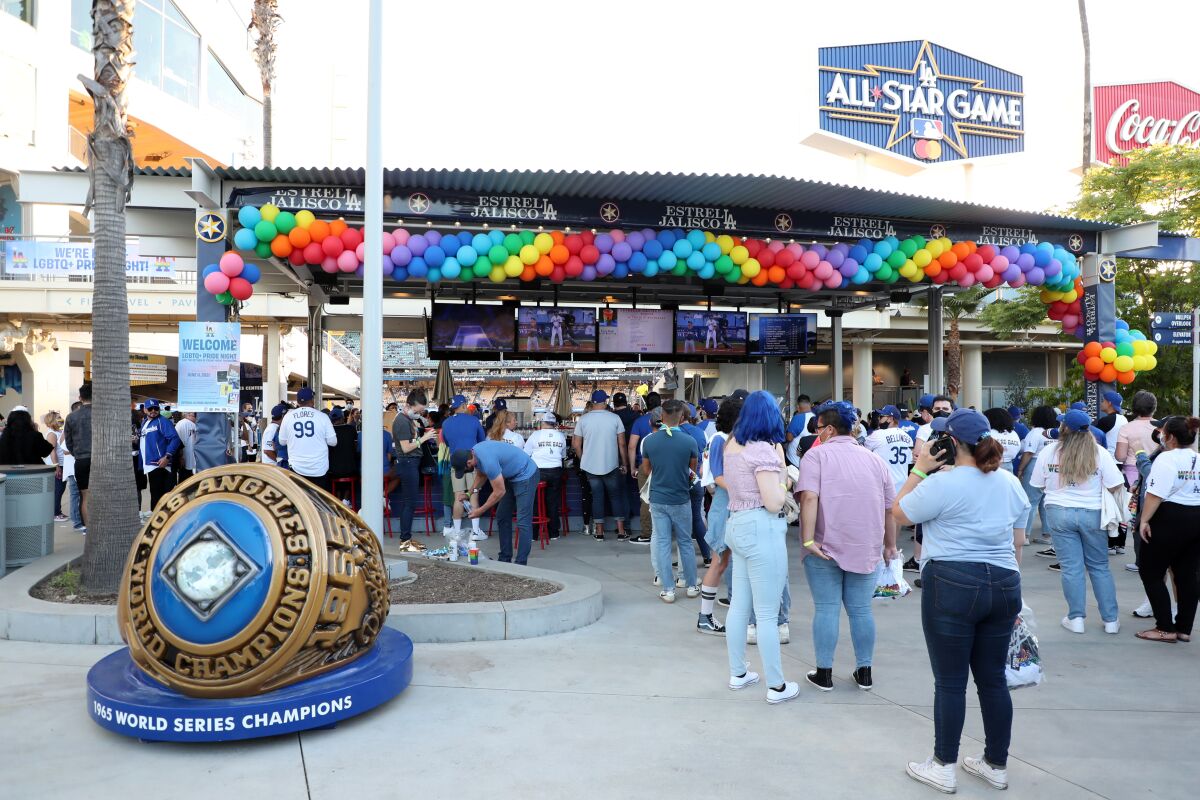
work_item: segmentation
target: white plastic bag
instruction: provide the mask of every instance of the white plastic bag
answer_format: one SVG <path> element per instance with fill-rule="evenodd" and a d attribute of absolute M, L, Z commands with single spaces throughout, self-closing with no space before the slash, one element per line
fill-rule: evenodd
<path fill-rule="evenodd" d="M 1044 680 L 1044 671 L 1036 635 L 1036 623 L 1032 609 L 1023 603 L 1021 612 L 1016 618 L 1010 640 L 1005 672 L 1009 690 L 1038 685 Z"/>
<path fill-rule="evenodd" d="M 905 596 L 911 592 L 911 587 L 904 578 L 903 567 L 903 553 L 890 561 L 882 560 L 876 569 L 876 587 L 872 596 L 876 599 L 894 599 Z"/>

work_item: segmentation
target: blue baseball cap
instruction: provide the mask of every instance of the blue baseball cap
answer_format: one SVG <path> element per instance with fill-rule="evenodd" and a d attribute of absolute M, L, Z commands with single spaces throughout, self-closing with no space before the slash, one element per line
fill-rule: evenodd
<path fill-rule="evenodd" d="M 456 409 L 468 403 L 468 399 L 463 395 L 457 394 L 450 399 L 449 405 L 451 409 Z"/>
<path fill-rule="evenodd" d="M 310 401 L 314 399 L 315 395 L 314 391 L 310 388 L 304 387 L 297 392 L 297 400 L 302 403 Z"/>
<path fill-rule="evenodd" d="M 505 398 L 498 398 L 493 402 L 492 407 L 492 411 L 494 412 L 503 410 L 507 410 L 507 404 Z"/>
<path fill-rule="evenodd" d="M 1070 405 L 1070 410 L 1086 411 L 1087 407 L 1083 401 L 1076 401 Z"/>
<path fill-rule="evenodd" d="M 285 403 L 280 403 L 272 408 L 271 414 L 271 418 L 281 418 L 287 414 L 289 408 Z"/>
<path fill-rule="evenodd" d="M 143 404 L 143 409 L 158 409 L 160 406 L 158 399 L 150 398 L 145 400 Z"/>
<path fill-rule="evenodd" d="M 603 403 L 607 402 L 609 395 L 604 390 L 598 389 L 591 394 L 592 403 Z"/>
<path fill-rule="evenodd" d="M 711 415 L 717 413 L 719 406 L 716 400 L 711 398 L 709 398 L 702 400 L 700 407 L 703 411 Z"/>
<path fill-rule="evenodd" d="M 1013 418 L 1015 420 L 1024 414 L 1025 409 L 1015 405 L 1009 407 L 1008 410 L 1009 413 Z"/>
<path fill-rule="evenodd" d="M 918 409 L 927 409 L 932 410 L 932 406 L 936 395 L 930 394 L 923 394 L 918 401 Z"/>
<path fill-rule="evenodd" d="M 887 405 L 879 410 L 879 414 L 886 416 L 890 416 L 897 419 L 900 419 L 901 413 L 895 405 Z"/>
<path fill-rule="evenodd" d="M 839 415 L 844 423 L 848 427 L 853 427 L 858 420 L 858 416 L 854 407 L 851 403 L 844 401 L 828 401 L 814 410 L 818 416 L 827 411 L 836 411 Z"/>
<path fill-rule="evenodd" d="M 1060 418 L 1060 425 L 1074 431 L 1080 431 L 1091 427 L 1091 421 L 1087 413 L 1082 410 L 1073 408 Z"/>
<path fill-rule="evenodd" d="M 685 403 L 688 413 L 688 418 L 691 419 L 696 417 L 696 408 L 693 404 L 689 403 Z"/>
<path fill-rule="evenodd" d="M 1116 390 L 1108 390 L 1102 394 L 1102 398 L 1107 401 L 1118 411 L 1120 411 L 1122 407 L 1122 397 Z"/>
<path fill-rule="evenodd" d="M 990 423 L 982 413 L 966 408 L 959 408 L 946 417 L 935 418 L 930 424 L 933 431 L 949 433 L 952 437 L 969 445 L 975 445 L 981 440 L 990 436 Z"/>
<path fill-rule="evenodd" d="M 331 410 L 329 415 L 332 422 L 339 422 L 344 421 L 345 416 L 343 410 L 340 408 L 336 407 Z"/>

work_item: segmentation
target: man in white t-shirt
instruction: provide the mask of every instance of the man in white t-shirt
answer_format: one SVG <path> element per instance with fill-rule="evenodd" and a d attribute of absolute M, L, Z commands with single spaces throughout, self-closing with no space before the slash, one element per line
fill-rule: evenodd
<path fill-rule="evenodd" d="M 583 415 L 575 427 L 572 445 L 579 457 L 579 469 L 587 476 L 592 494 L 593 537 L 599 540 L 605 539 L 603 531 L 606 493 L 610 501 L 618 532 L 618 541 L 627 539 L 624 524 L 627 513 L 627 494 L 624 477 L 627 473 L 625 428 L 621 418 L 607 408 L 608 395 L 603 389 L 592 392 L 593 410 Z"/>
<path fill-rule="evenodd" d="M 189 478 L 195 473 L 196 469 L 195 449 L 197 433 L 197 429 L 194 412 L 185 412 L 180 422 L 175 426 L 176 432 L 180 439 L 182 450 L 182 465 L 179 471 L 179 478 L 180 482 Z"/>
<path fill-rule="evenodd" d="M 541 416 L 542 427 L 531 434 L 525 442 L 523 449 L 533 460 L 539 470 L 541 481 L 547 483 L 544 494 L 549 537 L 553 539 L 559 537 L 560 509 L 560 499 L 562 488 L 562 467 L 567 445 L 565 436 L 558 428 L 557 416 L 551 411 L 546 411 Z"/>
<path fill-rule="evenodd" d="M 288 412 L 280 424 L 279 443 L 287 448 L 289 462 L 292 470 L 324 490 L 329 491 L 332 485 L 328 476 L 329 464 L 329 448 L 337 444 L 337 435 L 328 416 L 314 408 L 314 392 L 306 387 L 299 390 L 297 397 L 298 407 Z"/>
<path fill-rule="evenodd" d="M 270 421 L 264 430 L 260 454 L 262 463 L 270 465 L 279 465 L 280 460 L 285 460 L 286 448 L 282 448 L 282 453 L 277 451 L 275 441 L 280 430 L 280 425 L 289 408 L 285 403 L 280 403 L 272 408 Z"/>
<path fill-rule="evenodd" d="M 897 493 L 906 481 L 913 458 L 912 454 L 913 446 L 912 440 L 906 432 L 897 427 L 901 414 L 896 406 L 889 405 L 880 410 L 880 427 L 867 436 L 864 446 L 883 459 L 888 466 Z"/>
<path fill-rule="evenodd" d="M 1105 434 L 1105 445 L 1110 454 L 1115 456 L 1117 442 L 1120 429 L 1128 421 L 1122 413 L 1122 399 L 1119 393 L 1114 390 L 1108 390 L 1102 394 L 1099 405 L 1101 416 L 1095 421 L 1095 427 Z"/>

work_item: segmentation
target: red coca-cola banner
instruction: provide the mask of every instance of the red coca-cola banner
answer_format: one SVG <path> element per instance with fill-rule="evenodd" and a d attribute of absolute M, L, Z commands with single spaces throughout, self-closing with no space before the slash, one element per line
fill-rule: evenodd
<path fill-rule="evenodd" d="M 1093 125 L 1096 161 L 1126 163 L 1123 153 L 1161 143 L 1200 145 L 1200 94 L 1174 82 L 1157 82 L 1095 87 L 1093 102 Z"/>

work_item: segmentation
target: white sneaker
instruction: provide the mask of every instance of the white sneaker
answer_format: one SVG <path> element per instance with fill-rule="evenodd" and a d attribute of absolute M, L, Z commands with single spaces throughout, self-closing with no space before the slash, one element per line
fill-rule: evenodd
<path fill-rule="evenodd" d="M 1066 629 L 1074 633 L 1081 634 L 1085 633 L 1085 624 L 1083 618 L 1072 618 L 1064 617 L 1061 622 L 1062 626 Z"/>
<path fill-rule="evenodd" d="M 1104 629 L 1107 634 L 1118 634 L 1120 629 L 1120 623 L 1118 619 L 1113 621 L 1104 623 Z"/>
<path fill-rule="evenodd" d="M 667 590 L 659 593 L 660 599 L 664 602 L 670 604 L 675 602 L 675 594 L 673 590 Z"/>
<path fill-rule="evenodd" d="M 1149 600 L 1146 600 L 1136 609 L 1131 614 L 1135 617 L 1142 618 L 1149 618 L 1153 616 L 1153 611 Z"/>
<path fill-rule="evenodd" d="M 790 630 L 788 622 L 778 625 L 778 635 L 780 644 L 786 644 L 790 642 Z"/>
<path fill-rule="evenodd" d="M 772 688 L 768 688 L 766 702 L 770 704 L 778 704 L 793 699 L 798 696 L 800 688 L 798 682 L 785 681 L 782 691 Z"/>
<path fill-rule="evenodd" d="M 758 674 L 748 670 L 741 676 L 731 676 L 728 683 L 730 690 L 738 690 L 757 683 L 760 679 Z"/>
<path fill-rule="evenodd" d="M 656 573 L 653 579 L 653 585 L 657 586 L 660 585 L 660 580 Z"/>
<path fill-rule="evenodd" d="M 911 778 L 934 788 L 946 794 L 952 794 L 956 792 L 956 775 L 952 764 L 942 765 L 937 763 L 932 756 L 922 762 L 908 762 L 906 772 Z"/>
<path fill-rule="evenodd" d="M 475 530 L 472 532 L 471 539 L 474 541 L 483 541 L 488 539 L 488 535 L 480 530 Z"/>
<path fill-rule="evenodd" d="M 687 588 L 687 583 L 683 577 L 676 578 L 675 587 L 678 588 Z"/>
<path fill-rule="evenodd" d="M 755 623 L 747 626 L 747 644 L 753 645 L 757 645 L 757 629 Z"/>
<path fill-rule="evenodd" d="M 982 755 L 977 758 L 967 756 L 963 758 L 962 765 L 965 771 L 982 779 L 996 789 L 1004 790 L 1008 788 L 1007 775 L 1007 770 L 993 767 L 985 761 Z"/>
<path fill-rule="evenodd" d="M 694 598 L 699 596 L 701 591 L 699 585 L 697 585 L 687 587 L 686 593 L 688 598 Z"/>

